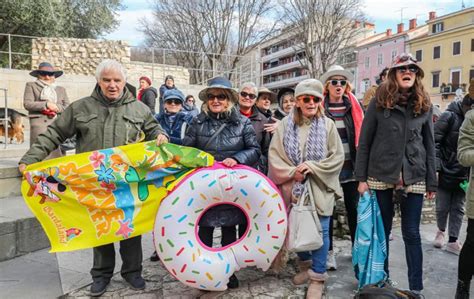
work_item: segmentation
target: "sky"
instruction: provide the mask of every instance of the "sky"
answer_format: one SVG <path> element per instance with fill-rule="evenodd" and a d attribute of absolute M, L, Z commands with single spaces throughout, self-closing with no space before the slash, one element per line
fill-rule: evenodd
<path fill-rule="evenodd" d="M 408 26 L 408 19 L 417 18 L 418 25 L 423 25 L 428 18 L 428 11 L 435 11 L 438 16 L 448 14 L 461 9 L 463 1 L 466 8 L 474 6 L 474 0 L 391 0 L 364 0 L 364 5 L 362 9 L 367 15 L 369 20 L 375 24 L 377 33 L 383 32 L 390 27 L 395 33 L 397 25 L 402 17 L 406 29 Z M 131 46 L 139 46 L 143 43 L 144 37 L 142 33 L 137 30 L 140 26 L 139 19 L 144 18 L 151 19 L 152 15 L 151 4 L 153 0 L 123 0 L 123 4 L 127 7 L 119 13 L 120 26 L 114 31 L 104 36 L 105 39 L 116 40 L 127 40 Z M 180 2 L 186 0 L 176 0 Z"/>

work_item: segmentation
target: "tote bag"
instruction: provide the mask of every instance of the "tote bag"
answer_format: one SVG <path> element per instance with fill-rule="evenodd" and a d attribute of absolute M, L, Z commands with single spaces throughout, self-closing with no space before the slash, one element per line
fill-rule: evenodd
<path fill-rule="evenodd" d="M 289 216 L 289 231 L 287 241 L 287 250 L 294 252 L 310 251 L 319 249 L 323 244 L 322 233 L 322 229 L 314 202 L 311 198 L 311 185 L 307 180 L 304 185 L 305 187 L 303 193 L 297 203 L 292 205 Z"/>

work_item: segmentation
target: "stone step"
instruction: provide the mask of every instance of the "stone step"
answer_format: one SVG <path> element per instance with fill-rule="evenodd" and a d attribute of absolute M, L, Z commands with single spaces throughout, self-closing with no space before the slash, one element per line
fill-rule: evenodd
<path fill-rule="evenodd" d="M 1 199 L 0 220 L 0 261 L 11 259 L 25 254 L 49 247 L 50 244 L 41 226 L 26 204 L 21 196 L 12 196 Z"/>

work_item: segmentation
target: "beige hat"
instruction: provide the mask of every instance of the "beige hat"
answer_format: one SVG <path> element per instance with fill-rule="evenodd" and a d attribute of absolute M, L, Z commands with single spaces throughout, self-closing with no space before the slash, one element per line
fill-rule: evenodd
<path fill-rule="evenodd" d="M 324 98 L 323 95 L 323 86 L 321 82 L 319 80 L 315 79 L 307 79 L 302 81 L 296 86 L 295 91 L 295 98 L 299 97 L 301 95 L 312 95 L 320 98 Z"/>
<path fill-rule="evenodd" d="M 342 66 L 338 65 L 334 65 L 330 67 L 329 68 L 326 73 L 324 73 L 321 77 L 321 82 L 325 82 L 324 83 L 334 76 L 342 76 L 346 78 L 351 83 L 354 79 L 354 75 L 350 72 L 344 69 Z"/>
<path fill-rule="evenodd" d="M 259 96 L 260 97 L 261 94 L 265 94 L 265 93 L 270 95 L 270 98 L 271 102 L 275 102 L 277 101 L 276 94 L 267 88 L 265 87 L 260 87 L 258 90 L 258 94 L 257 101 Z"/>

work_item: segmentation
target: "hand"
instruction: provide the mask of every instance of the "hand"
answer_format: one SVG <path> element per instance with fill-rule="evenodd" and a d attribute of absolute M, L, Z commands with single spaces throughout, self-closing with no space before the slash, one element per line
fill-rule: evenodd
<path fill-rule="evenodd" d="M 296 168 L 296 170 L 306 176 L 307 175 L 312 173 L 312 172 L 310 168 L 306 163 L 303 163 L 299 165 Z"/>
<path fill-rule="evenodd" d="M 302 173 L 298 171 L 295 171 L 294 175 L 293 177 L 295 181 L 299 182 L 303 182 L 305 180 L 306 176 Z"/>
<path fill-rule="evenodd" d="M 278 126 L 279 122 L 279 120 L 273 117 L 270 119 L 274 122 L 272 123 L 270 123 L 264 124 L 264 129 L 265 131 L 271 133 L 272 135 Z"/>
<path fill-rule="evenodd" d="M 370 193 L 369 187 L 367 183 L 365 182 L 359 182 L 358 189 L 358 191 L 361 195 L 365 193 L 365 192 L 369 192 Z"/>
<path fill-rule="evenodd" d="M 227 158 L 223 160 L 222 163 L 223 164 L 226 166 L 231 168 L 237 165 L 238 163 L 235 159 L 231 158 Z"/>
<path fill-rule="evenodd" d="M 168 138 L 167 136 L 163 134 L 159 134 L 156 139 L 156 145 L 159 146 L 163 144 L 168 142 Z"/>
<path fill-rule="evenodd" d="M 21 163 L 23 164 L 19 164 L 18 168 L 20 173 L 23 174 L 27 166 L 28 165 Z"/>
<path fill-rule="evenodd" d="M 430 191 L 429 190 L 426 194 L 426 198 L 429 200 L 433 200 L 436 196 L 436 192 Z"/>
<path fill-rule="evenodd" d="M 55 103 L 51 102 L 48 101 L 46 105 L 47 108 L 57 113 L 59 112 L 59 108 Z"/>

